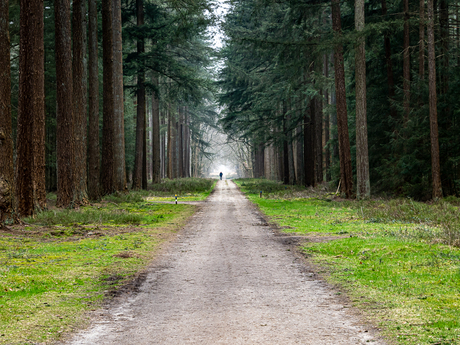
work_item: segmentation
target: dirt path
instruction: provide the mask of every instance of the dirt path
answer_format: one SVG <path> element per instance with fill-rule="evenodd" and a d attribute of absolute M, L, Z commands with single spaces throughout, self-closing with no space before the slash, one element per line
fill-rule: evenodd
<path fill-rule="evenodd" d="M 227 344 L 231 345 L 244 344 L 284 345 L 291 344 L 317 344 L 345 345 L 370 343 L 383 344 L 381 340 L 372 335 L 353 313 L 336 299 L 326 285 L 305 270 L 302 263 L 288 247 L 280 242 L 270 228 L 261 222 L 259 214 L 237 189 L 233 182 L 219 181 L 215 191 L 183 231 L 181 236 L 158 260 L 149 273 L 138 294 L 124 296 L 117 304 L 104 311 L 89 330 L 76 335 L 71 344 Z"/>

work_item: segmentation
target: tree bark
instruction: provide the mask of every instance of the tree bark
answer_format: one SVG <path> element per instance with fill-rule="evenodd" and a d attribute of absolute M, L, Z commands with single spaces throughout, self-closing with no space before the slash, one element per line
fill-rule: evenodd
<path fill-rule="evenodd" d="M 147 148 L 147 114 L 146 105 L 147 107 L 146 97 L 144 97 L 145 106 L 144 109 L 144 124 L 143 145 L 142 166 L 142 187 L 143 191 L 148 189 L 147 170 L 148 170 L 147 163 L 147 155 L 148 157 Z"/>
<path fill-rule="evenodd" d="M 143 185 L 143 166 L 145 126 L 145 87 L 144 83 L 145 79 L 145 73 L 142 67 L 137 74 L 137 110 L 136 133 L 135 159 L 133 179 L 133 189 L 141 189 Z M 144 25 L 144 19 L 143 0 L 136 0 L 137 16 L 137 26 L 140 27 Z M 144 39 L 138 39 L 137 44 L 137 52 L 139 56 L 144 53 Z"/>
<path fill-rule="evenodd" d="M 168 105 L 168 117 L 167 122 L 168 120 L 167 137 L 167 155 L 168 159 L 167 170 L 167 176 L 169 179 L 173 179 L 173 152 L 174 148 L 173 141 L 174 143 L 173 122 L 173 116 L 170 105 Z"/>
<path fill-rule="evenodd" d="M 57 156 L 58 178 L 57 203 L 58 207 L 74 207 L 75 173 L 75 123 L 73 113 L 73 89 L 72 66 L 71 37 L 70 0 L 55 0 L 56 50 L 56 72 L 57 94 Z"/>
<path fill-rule="evenodd" d="M 331 181 L 331 173 L 330 169 L 331 161 L 331 155 L 329 142 L 330 138 L 330 115 L 329 111 L 326 111 L 325 116 L 324 132 L 325 136 L 324 140 L 326 145 L 325 150 L 325 161 L 326 177 L 326 181 Z M 326 78 L 329 78 L 329 61 L 328 56 L 326 53 L 324 56 L 324 74 Z M 325 97 L 326 105 L 329 105 L 329 94 L 328 90 L 325 90 Z"/>
<path fill-rule="evenodd" d="M 13 148 L 11 106 L 11 83 L 10 60 L 10 46 L 9 23 L 9 0 L 0 0 L 0 65 L 2 68 L 0 71 L 0 228 L 2 227 L 5 220 L 12 216 L 13 208 L 14 182 Z"/>
<path fill-rule="evenodd" d="M 87 113 L 87 63 L 86 58 L 87 34 L 86 29 L 87 25 L 86 20 L 86 6 L 84 0 L 73 0 L 72 24 L 73 28 L 73 61 L 72 65 L 73 79 L 73 99 L 74 109 L 73 107 L 75 126 L 75 180 L 74 205 L 87 203 Z"/>
<path fill-rule="evenodd" d="M 385 57 L 387 70 L 387 74 L 388 92 L 390 104 L 390 114 L 393 119 L 397 119 L 397 112 L 395 107 L 393 103 L 395 99 L 395 89 L 394 76 L 391 57 L 391 48 L 390 35 L 387 30 L 385 30 L 384 37 Z M 387 7 L 386 0 L 382 0 L 382 15 L 385 16 L 387 15 Z"/>
<path fill-rule="evenodd" d="M 422 81 L 425 77 L 425 0 L 420 0 L 419 3 L 419 17 L 420 15 L 419 22 L 419 77 Z"/>
<path fill-rule="evenodd" d="M 113 23 L 112 2 L 108 0 L 102 0 L 102 18 L 103 40 L 103 129 L 102 152 L 102 175 L 101 177 L 102 191 L 104 195 L 110 194 L 116 191 L 115 179 L 114 142 L 115 138 L 114 121 L 114 80 L 113 35 Z"/>
<path fill-rule="evenodd" d="M 121 0 L 112 0 L 113 30 L 113 82 L 114 84 L 113 88 L 114 112 L 114 141 L 113 145 L 114 149 L 114 188 L 119 191 L 127 190 L 125 154 L 124 114 L 123 70 L 122 37 Z"/>
<path fill-rule="evenodd" d="M 403 62 L 403 105 L 405 117 L 405 122 L 407 122 L 409 118 L 410 108 L 410 33 L 409 18 L 410 20 L 409 11 L 409 0 L 404 0 L 404 39 Z"/>
<path fill-rule="evenodd" d="M 100 191 L 99 178 L 100 174 L 99 141 L 99 79 L 98 56 L 97 23 L 97 9 L 96 0 L 88 0 L 89 20 L 88 49 L 89 89 L 88 144 L 88 196 L 90 200 L 98 200 L 100 197 Z"/>
<path fill-rule="evenodd" d="M 184 127 L 183 129 L 184 117 L 185 107 L 181 106 L 179 106 L 179 112 L 178 133 L 178 177 L 181 178 L 185 177 L 184 170 Z"/>
<path fill-rule="evenodd" d="M 315 187 L 315 150 L 314 129 L 315 127 L 313 114 L 315 111 L 315 103 L 314 99 L 312 99 L 308 108 L 304 116 L 304 156 L 305 178 L 305 185 Z"/>
<path fill-rule="evenodd" d="M 440 160 L 438 134 L 437 109 L 436 78 L 436 63 L 435 50 L 434 27 L 434 17 L 433 0 L 427 0 L 428 20 L 427 30 L 428 42 L 428 63 L 429 85 L 429 98 L 430 120 L 431 153 L 432 173 L 432 186 L 433 190 L 432 195 L 433 199 L 437 199 L 442 198 L 442 191 L 440 167 Z"/>
<path fill-rule="evenodd" d="M 315 140 L 315 179 L 317 183 L 323 183 L 323 154 L 322 135 L 323 115 L 322 96 L 320 92 L 320 96 L 315 97 L 315 122 L 314 120 L 315 126 Z"/>
<path fill-rule="evenodd" d="M 159 99 L 159 95 L 157 90 L 152 95 L 152 164 L 153 168 L 152 181 L 155 184 L 161 183 L 161 155 L 160 132 L 160 118 Z M 158 91 L 159 86 L 158 77 L 153 77 L 153 84 L 156 85 Z"/>
<path fill-rule="evenodd" d="M 161 178 L 165 178 L 166 176 L 166 133 L 161 133 L 161 131 L 160 130 L 161 140 Z M 166 125 L 166 113 L 164 108 L 160 114 L 160 127 Z"/>
<path fill-rule="evenodd" d="M 355 89 L 356 97 L 356 157 L 357 179 L 357 199 L 366 199 L 370 198 L 369 160 L 368 153 L 367 113 L 366 86 L 366 68 L 365 45 L 365 37 L 359 37 L 355 49 L 355 75 L 356 85 Z M 355 0 L 355 28 L 359 35 L 364 29 L 365 23 L 364 0 Z"/>
<path fill-rule="evenodd" d="M 337 119 L 337 124 L 339 144 L 339 153 L 341 177 L 341 189 L 348 199 L 353 196 L 353 182 L 350 147 L 348 129 L 345 80 L 343 49 L 342 43 L 338 42 L 334 48 L 334 58 L 335 80 Z M 339 0 L 332 0 L 332 21 L 336 39 L 340 40 L 342 35 L 341 26 L 340 4 Z"/>
<path fill-rule="evenodd" d="M 286 108 L 283 104 L 283 149 L 282 153 L 283 161 L 283 183 L 287 185 L 288 184 L 289 184 L 291 179 L 290 176 L 289 152 L 289 138 L 288 140 L 289 133 L 287 129 L 287 125 L 288 119 L 286 119 Z"/>

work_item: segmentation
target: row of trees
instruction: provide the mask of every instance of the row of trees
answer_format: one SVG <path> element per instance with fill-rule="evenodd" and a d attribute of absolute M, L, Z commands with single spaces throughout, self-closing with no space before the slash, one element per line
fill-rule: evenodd
<path fill-rule="evenodd" d="M 229 108 L 221 123 L 230 137 L 251 146 L 253 154 L 253 175 L 280 179 L 287 183 L 297 183 L 309 186 L 332 180 L 347 197 L 369 198 L 372 184 L 374 191 L 425 199 L 460 193 L 459 144 L 458 99 L 455 95 L 459 65 L 458 5 L 442 0 L 435 3 L 431 0 L 417 2 L 406 0 L 400 2 L 356 0 L 352 2 L 326 1 L 234 1 L 223 28 L 227 36 L 226 47 L 221 51 L 226 62 L 219 81 L 223 91 L 220 101 Z M 442 114 L 438 121 L 437 110 Z"/>
<path fill-rule="evenodd" d="M 174 178 L 200 174 L 200 165 L 195 163 L 204 152 L 207 144 L 201 138 L 207 126 L 214 126 L 216 115 L 212 107 L 212 86 L 210 79 L 211 50 L 207 42 L 207 28 L 213 21 L 208 3 L 200 0 L 177 1 L 117 0 L 58 0 L 52 1 L 36 0 L 6 1 L 0 1 L 0 58 L 2 66 L 0 88 L 0 223 L 18 216 L 27 216 L 46 208 L 46 191 L 57 190 L 57 207 L 74 207 L 117 191 L 125 191 L 131 182 L 133 188 L 147 188 L 148 178 L 157 183 L 164 177 Z"/>

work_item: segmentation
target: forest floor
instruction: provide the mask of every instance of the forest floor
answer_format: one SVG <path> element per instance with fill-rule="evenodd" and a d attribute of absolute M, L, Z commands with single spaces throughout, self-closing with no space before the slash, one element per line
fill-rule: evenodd
<path fill-rule="evenodd" d="M 460 344 L 460 202 L 454 198 L 431 203 L 418 203 L 408 199 L 377 199 L 359 202 L 343 200 L 323 187 L 308 189 L 265 180 L 245 179 L 236 181 L 247 200 L 231 181 L 220 181 L 211 196 L 212 182 L 189 179 L 169 181 L 151 188 L 155 191 L 111 195 L 99 203 L 76 210 L 59 210 L 52 206 L 24 224 L 0 232 L 0 344 L 43 344 L 56 342 L 70 344 L 194 343 L 205 344 L 422 344 L 440 345 Z M 175 205 L 174 194 L 179 194 L 179 204 Z"/>
<path fill-rule="evenodd" d="M 88 324 L 90 310 L 96 310 L 113 297 L 136 288 L 144 275 L 144 270 L 163 247 L 176 237 L 178 232 L 197 208 L 197 204 L 211 193 L 215 181 L 196 179 L 164 181 L 161 186 L 152 186 L 151 190 L 116 194 L 105 197 L 102 201 L 72 210 L 54 208 L 55 195 L 49 194 L 48 210 L 38 214 L 33 218 L 25 219 L 23 225 L 11 225 L 0 230 L 0 344 L 39 344 L 52 342 Z M 176 193 L 179 200 L 179 205 L 155 202 L 156 197 L 174 203 Z"/>
<path fill-rule="evenodd" d="M 377 199 L 359 202 L 341 199 L 334 194 L 326 192 L 324 186 L 314 189 L 284 186 L 270 181 L 246 179 L 237 181 L 240 187 L 268 218 L 269 222 L 299 239 L 302 251 L 309 261 L 317 265 L 317 272 L 339 291 L 335 293 L 348 296 L 351 305 L 362 311 L 367 319 L 378 328 L 388 341 L 400 344 L 460 344 L 460 246 L 459 199 L 449 198 L 430 203 L 422 203 L 407 199 Z"/>
<path fill-rule="evenodd" d="M 351 307 L 347 299 L 335 293 L 295 249 L 297 242 L 292 236 L 284 234 L 269 226 L 260 212 L 237 188 L 232 181 L 219 181 L 215 190 L 182 231 L 176 241 L 159 255 L 146 274 L 144 282 L 132 293 L 122 294 L 105 308 L 94 313 L 92 326 L 74 337 L 68 344 L 233 344 L 326 344 L 343 345 L 371 343 L 384 344 L 373 327 L 362 322 L 357 309 Z"/>

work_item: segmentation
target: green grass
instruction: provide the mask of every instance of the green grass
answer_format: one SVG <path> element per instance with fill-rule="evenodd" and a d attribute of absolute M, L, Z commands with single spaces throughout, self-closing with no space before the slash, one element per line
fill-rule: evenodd
<path fill-rule="evenodd" d="M 195 207 L 191 205 L 179 205 L 161 204 L 145 201 L 141 192 L 111 196 L 101 203 L 75 210 L 52 210 L 43 212 L 32 218 L 25 219 L 26 226 L 11 226 L 11 233 L 0 233 L 0 343 L 13 344 L 25 344 L 49 342 L 59 339 L 61 335 L 73 330 L 87 321 L 86 312 L 98 307 L 104 299 L 119 287 L 131 279 L 150 262 L 163 242 L 172 236 L 175 232 L 194 211 Z"/>
<path fill-rule="evenodd" d="M 400 344 L 460 344 L 460 251 L 457 247 L 460 228 L 458 224 L 458 200 L 447 199 L 433 204 L 418 203 L 408 199 L 388 200 L 374 200 L 362 202 L 350 201 L 335 201 L 327 194 L 310 189 L 302 191 L 299 187 L 283 189 L 279 183 L 263 180 L 237 180 L 237 184 L 256 205 L 286 232 L 293 232 L 307 236 L 326 236 L 338 239 L 320 243 L 308 242 L 302 248 L 303 252 L 322 267 L 325 278 L 347 294 L 355 306 L 361 308 L 390 341 Z M 259 197 L 259 190 L 263 190 L 263 198 Z"/>

